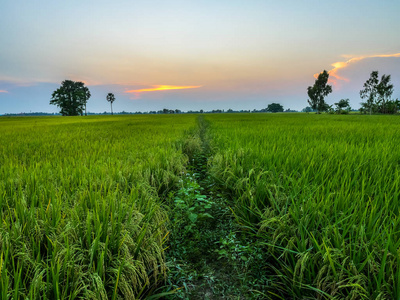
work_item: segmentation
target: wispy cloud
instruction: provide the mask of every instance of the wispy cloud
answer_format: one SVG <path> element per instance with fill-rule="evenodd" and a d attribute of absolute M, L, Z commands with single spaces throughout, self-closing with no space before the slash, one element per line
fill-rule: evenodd
<path fill-rule="evenodd" d="M 156 92 L 172 90 L 191 89 L 203 87 L 201 86 L 184 86 L 164 85 L 153 85 L 151 86 L 152 87 L 133 90 L 126 90 L 125 93 L 133 95 L 134 96 L 130 98 L 133 99 L 140 99 L 141 94 L 143 93 L 152 92 Z"/>
<path fill-rule="evenodd" d="M 368 58 L 385 58 L 396 57 L 400 57 L 400 53 L 397 53 L 393 54 L 386 54 L 366 55 L 353 57 L 345 56 L 344 57 L 350 58 L 346 61 L 338 62 L 331 64 L 334 68 L 329 71 L 330 78 L 328 79 L 330 80 L 332 84 L 336 85 L 338 81 L 342 81 L 349 82 L 349 79 L 341 76 L 337 72 L 341 69 L 347 68 L 347 67 L 352 64 Z M 318 74 L 314 74 L 314 77 L 317 78 L 319 74 L 317 73 Z"/>
<path fill-rule="evenodd" d="M 181 86 L 163 85 L 154 85 L 150 88 L 147 88 L 135 90 L 128 90 L 124 92 L 127 93 L 136 93 L 149 92 L 158 91 L 171 90 L 186 89 L 199 88 L 203 86 Z"/>
<path fill-rule="evenodd" d="M 8 91 L 4 90 L 0 90 L 0 93 L 8 93 Z"/>

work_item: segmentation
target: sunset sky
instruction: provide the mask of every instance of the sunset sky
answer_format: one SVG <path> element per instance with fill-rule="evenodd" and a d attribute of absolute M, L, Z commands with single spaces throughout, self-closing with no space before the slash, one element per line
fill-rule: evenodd
<path fill-rule="evenodd" d="M 359 108 L 359 91 L 373 69 L 381 74 L 391 74 L 395 91 L 393 97 L 400 98 L 400 0 L 370 1 L 312 1 L 224 0 L 146 1 L 124 0 L 112 1 L 92 0 L 46 1 L 42 0 L 30 1 L 0 0 L 0 114 L 26 112 L 58 112 L 58 108 L 49 104 L 51 93 L 66 79 L 82 81 L 87 84 L 92 94 L 87 106 L 89 112 L 110 111 L 106 96 L 110 91 L 115 94 L 114 111 L 148 111 L 166 108 L 186 110 L 239 109 L 261 109 L 273 102 L 281 103 L 284 107 L 299 110 L 307 106 L 307 86 L 314 84 L 314 75 L 325 69 L 330 71 L 334 91 L 326 100 L 330 105 L 342 98 L 350 98 L 352 107 Z"/>

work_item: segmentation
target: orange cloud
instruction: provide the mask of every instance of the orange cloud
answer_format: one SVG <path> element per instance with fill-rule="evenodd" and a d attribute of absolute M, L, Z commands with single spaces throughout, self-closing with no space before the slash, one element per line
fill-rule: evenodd
<path fill-rule="evenodd" d="M 8 93 L 8 91 L 4 90 L 0 90 L 0 93 Z"/>
<path fill-rule="evenodd" d="M 396 57 L 400 57 L 400 53 L 397 53 L 393 54 L 385 54 L 367 55 L 355 57 L 353 57 L 343 62 L 338 62 L 331 64 L 334 68 L 329 71 L 328 72 L 330 76 L 329 80 L 335 85 L 336 85 L 338 80 L 340 80 L 348 82 L 349 80 L 348 78 L 342 77 L 338 74 L 338 70 L 343 69 L 347 67 L 351 64 L 362 60 L 368 58 L 379 58 Z M 317 73 L 318 74 L 314 74 L 314 77 L 317 78 L 319 74 Z"/>
<path fill-rule="evenodd" d="M 153 87 L 152 88 L 148 88 L 135 90 L 128 90 L 124 92 L 127 93 L 139 93 L 146 92 L 159 91 L 168 90 L 185 89 L 198 88 L 203 86 L 180 86 L 162 85 L 153 85 Z"/>

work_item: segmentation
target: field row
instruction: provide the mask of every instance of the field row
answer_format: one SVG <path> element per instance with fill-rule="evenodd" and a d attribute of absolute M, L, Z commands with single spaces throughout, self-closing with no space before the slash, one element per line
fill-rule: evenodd
<path fill-rule="evenodd" d="M 244 115 L 239 118 L 233 115 L 210 116 L 215 153 L 210 163 L 210 172 L 230 196 L 237 220 L 243 225 L 245 235 L 257 239 L 253 248 L 264 253 L 262 262 L 258 260 L 255 266 L 270 275 L 270 287 L 266 290 L 283 299 L 309 299 L 334 297 L 338 299 L 400 299 L 400 226 L 399 211 L 400 153 L 397 148 L 400 143 L 400 119 L 396 116 L 332 116 L 278 114 L 274 115 Z"/>
<path fill-rule="evenodd" d="M 179 229 L 170 230 L 171 202 L 166 202 L 174 193 L 183 199 L 189 188 L 179 190 L 189 160 L 201 147 L 199 137 L 192 134 L 197 125 L 197 115 L 154 115 L 148 116 L 118 116 L 18 118 L 0 118 L 0 215 L 0 299 L 137 299 L 161 293 L 168 274 L 165 253 L 170 232 L 180 233 Z M 275 299 L 400 299 L 400 232 L 399 209 L 400 155 L 398 151 L 400 122 L 397 116 L 385 116 L 290 114 L 216 114 L 203 116 L 208 125 L 206 134 L 211 153 L 208 159 L 208 183 L 213 192 L 223 194 L 229 201 L 240 230 L 220 239 L 233 251 L 243 251 L 236 256 L 225 253 L 226 257 L 238 257 L 245 262 L 243 270 L 253 281 L 254 296 Z M 204 197 L 196 192 L 195 196 L 207 207 Z M 180 212 L 193 221 L 192 212 Z M 232 235 L 237 238 L 230 247 L 229 240 Z"/>
<path fill-rule="evenodd" d="M 186 156 L 180 151 L 185 132 L 196 124 L 194 116 L 181 116 L 178 120 L 168 116 L 144 117 L 116 116 L 112 117 L 68 118 L 5 118 L 0 120 L 1 133 L 0 162 L 0 212 L 2 222 L 0 226 L 0 299 L 75 299 L 131 299 L 150 294 L 162 283 L 166 275 L 166 268 L 163 249 L 167 232 L 166 228 L 168 217 L 161 200 L 177 183 L 187 161 Z"/>

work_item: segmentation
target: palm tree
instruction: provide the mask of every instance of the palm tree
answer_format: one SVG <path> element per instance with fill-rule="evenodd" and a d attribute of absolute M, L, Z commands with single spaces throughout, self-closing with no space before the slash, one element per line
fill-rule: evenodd
<path fill-rule="evenodd" d="M 113 93 L 108 93 L 107 96 L 107 101 L 110 102 L 111 106 L 111 114 L 113 115 L 112 107 L 112 103 L 115 101 L 115 97 Z"/>

